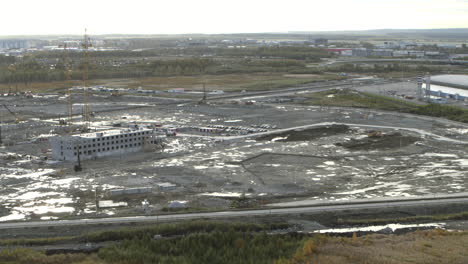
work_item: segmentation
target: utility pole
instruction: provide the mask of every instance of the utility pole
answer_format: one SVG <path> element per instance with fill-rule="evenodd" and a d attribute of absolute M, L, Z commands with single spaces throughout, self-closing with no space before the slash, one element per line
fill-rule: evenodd
<path fill-rule="evenodd" d="M 96 214 L 97 215 L 99 210 L 99 206 L 98 193 L 98 189 L 100 186 L 100 178 L 98 178 L 97 179 L 96 174 L 94 171 L 95 188 L 95 194 L 94 192 L 95 198 Z"/>

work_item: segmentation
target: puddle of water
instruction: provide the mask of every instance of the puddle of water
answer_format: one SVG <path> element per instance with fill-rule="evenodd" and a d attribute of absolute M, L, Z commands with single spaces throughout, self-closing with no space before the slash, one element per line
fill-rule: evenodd
<path fill-rule="evenodd" d="M 462 166 L 468 166 L 468 159 L 459 159 L 455 160 L 452 160 L 452 162 L 454 162 L 458 163 Z"/>
<path fill-rule="evenodd" d="M 422 227 L 429 228 L 443 228 L 445 225 L 445 223 L 429 223 L 425 224 L 393 224 L 374 226 L 361 227 L 347 228 L 325 229 L 315 231 L 314 233 L 341 233 L 364 232 L 377 232 L 388 228 L 392 230 L 392 232 L 399 229 L 410 228 L 418 228 Z"/>
<path fill-rule="evenodd" d="M 26 216 L 25 215 L 15 211 L 13 211 L 11 215 L 0 217 L 0 222 L 11 221 L 20 220 L 24 220 Z"/>
<path fill-rule="evenodd" d="M 4 175 L 3 174 L 4 177 L 9 178 L 37 178 L 51 173 L 55 171 L 56 170 L 50 169 L 41 169 L 35 172 L 31 172 L 30 170 L 20 169 L 15 169 L 13 173 L 14 174 Z M 23 174 L 18 174 L 22 171 L 22 172 L 26 172 Z"/>
<path fill-rule="evenodd" d="M 454 158 L 458 158 L 458 156 L 454 154 L 440 153 L 425 153 L 419 156 L 428 157 L 439 157 Z"/>
<path fill-rule="evenodd" d="M 243 194 L 242 193 L 234 192 L 212 192 L 210 193 L 203 193 L 199 195 L 204 196 L 221 197 L 239 197 Z M 248 194 L 245 195 L 248 196 Z"/>
<path fill-rule="evenodd" d="M 400 187 L 398 186 L 408 187 L 412 187 L 409 185 L 403 185 L 399 182 L 390 182 L 388 183 L 382 183 L 382 184 L 366 188 L 360 189 L 356 189 L 351 191 L 345 192 L 336 193 L 334 194 L 343 195 L 351 195 L 356 194 L 365 193 L 369 191 L 372 191 L 384 188 L 395 186 Z"/>
<path fill-rule="evenodd" d="M 60 195 L 60 193 L 56 192 L 46 192 L 30 191 L 32 192 L 27 192 L 15 197 L 9 197 L 10 199 L 21 200 L 21 201 L 28 200 L 33 200 L 44 197 L 49 196 L 53 196 Z"/>
<path fill-rule="evenodd" d="M 72 207 L 62 206 L 64 207 L 57 207 L 53 205 L 41 205 L 43 206 L 25 207 L 15 207 L 12 209 L 21 212 L 29 213 L 33 213 L 37 215 L 40 215 L 48 213 L 71 213 L 75 211 L 76 210 Z"/>

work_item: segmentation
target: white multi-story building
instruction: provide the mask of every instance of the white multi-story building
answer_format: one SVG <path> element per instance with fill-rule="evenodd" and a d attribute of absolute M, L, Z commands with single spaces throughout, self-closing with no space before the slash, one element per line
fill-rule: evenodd
<path fill-rule="evenodd" d="M 52 159 L 66 161 L 77 161 L 79 156 L 80 160 L 95 159 L 101 157 L 113 155 L 121 155 L 134 152 L 138 152 L 146 149 L 150 150 L 161 146 L 162 140 L 162 136 L 158 134 L 153 129 L 134 126 L 133 128 L 109 130 L 105 131 L 82 134 L 77 135 L 59 136 L 51 137 L 49 140 L 52 151 Z"/>

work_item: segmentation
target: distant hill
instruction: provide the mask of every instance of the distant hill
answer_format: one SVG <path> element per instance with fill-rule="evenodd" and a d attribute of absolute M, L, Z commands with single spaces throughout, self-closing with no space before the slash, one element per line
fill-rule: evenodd
<path fill-rule="evenodd" d="M 327 35 L 331 36 L 336 35 L 343 35 L 348 36 L 352 35 L 363 36 L 370 36 L 381 37 L 385 36 L 389 37 L 408 38 L 432 38 L 455 39 L 468 39 L 468 28 L 449 28 L 447 29 L 376 29 L 370 30 L 348 31 L 321 31 L 299 32 L 289 32 L 287 33 L 296 34 Z"/>

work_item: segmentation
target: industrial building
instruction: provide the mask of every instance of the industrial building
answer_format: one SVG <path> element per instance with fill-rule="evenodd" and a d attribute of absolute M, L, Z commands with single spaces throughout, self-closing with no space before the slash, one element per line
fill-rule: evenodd
<path fill-rule="evenodd" d="M 5 40 L 0 40 L 0 49 L 7 49 L 5 50 L 12 49 L 25 49 L 30 47 L 29 42 L 28 40 L 18 39 L 3 39 Z"/>
<path fill-rule="evenodd" d="M 432 76 L 431 79 L 431 83 L 434 84 L 451 87 L 464 89 L 468 89 L 468 75 L 467 75 L 445 74 L 444 75 L 440 75 Z"/>
<path fill-rule="evenodd" d="M 440 98 L 451 99 L 459 101 L 468 101 L 468 92 L 467 88 L 468 80 L 468 76 L 464 75 L 439 75 L 437 76 L 428 76 L 425 78 L 420 78 L 418 82 L 418 93 L 420 98 L 424 97 L 429 100 L 433 96 Z M 432 100 L 430 101 L 436 102 L 440 102 Z"/>
<path fill-rule="evenodd" d="M 320 46 L 327 46 L 328 44 L 328 39 L 324 38 L 318 38 L 314 40 L 315 45 Z"/>
<path fill-rule="evenodd" d="M 101 157 L 113 155 L 125 155 L 129 153 L 154 149 L 162 146 L 162 136 L 156 133 L 156 131 L 150 128 L 135 126 L 131 128 L 110 130 L 76 135 L 56 136 L 49 139 L 50 144 L 52 151 L 52 160 L 73 161 L 91 159 L 95 159 Z"/>

